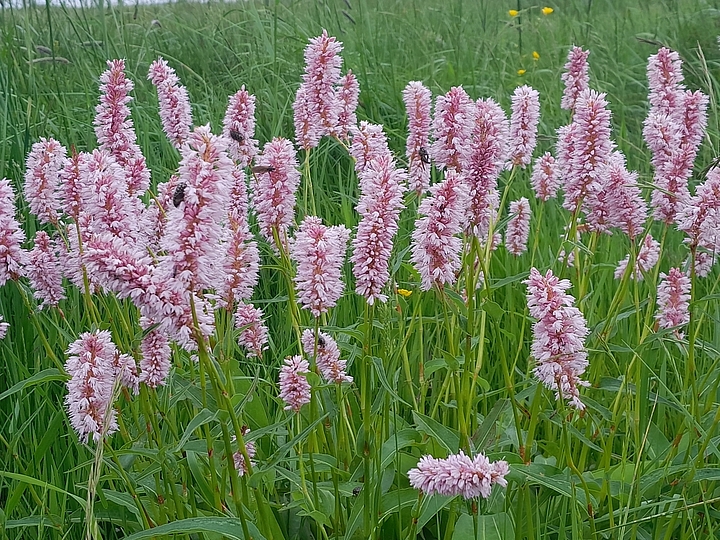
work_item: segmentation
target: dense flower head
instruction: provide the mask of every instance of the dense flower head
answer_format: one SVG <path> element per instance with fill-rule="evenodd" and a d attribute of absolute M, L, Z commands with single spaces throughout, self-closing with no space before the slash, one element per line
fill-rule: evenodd
<path fill-rule="evenodd" d="M 346 74 L 340 78 L 336 92 L 339 111 L 338 116 L 337 124 L 331 131 L 332 134 L 342 139 L 348 139 L 352 127 L 357 126 L 357 120 L 356 111 L 359 101 L 359 94 L 360 90 L 357 78 L 349 69 Z"/>
<path fill-rule="evenodd" d="M 465 230 L 482 240 L 486 240 L 491 220 L 495 220 L 499 204 L 499 197 L 497 182 L 508 156 L 509 146 L 509 123 L 505 113 L 495 101 L 490 98 L 477 100 L 472 131 L 472 138 L 469 144 L 464 147 L 462 159 L 462 175 L 469 188 L 470 202 Z"/>
<path fill-rule="evenodd" d="M 310 358 L 314 358 L 317 367 L 325 380 L 332 383 L 353 382 L 353 377 L 347 375 L 346 370 L 346 361 L 340 359 L 340 350 L 335 340 L 328 334 L 318 330 L 317 339 L 313 330 L 307 329 L 303 331 L 301 340 L 305 354 Z"/>
<path fill-rule="evenodd" d="M 291 357 L 286 358 L 279 374 L 279 386 L 280 388 L 279 397 L 286 403 L 285 410 L 299 411 L 303 405 L 309 403 L 311 399 L 311 387 L 306 377 L 309 372 L 309 363 L 300 356 L 296 355 Z"/>
<path fill-rule="evenodd" d="M 29 259 L 27 253 L 21 246 L 25 239 L 25 234 L 15 217 L 15 193 L 10 180 L 3 178 L 0 182 L 0 286 L 4 285 L 8 279 L 16 279 L 24 274 L 24 267 Z"/>
<path fill-rule="evenodd" d="M 573 213 L 592 192 L 599 190 L 599 177 L 614 147 L 610 138 L 611 124 L 611 114 L 608 109 L 604 94 L 599 94 L 593 90 L 585 90 L 578 95 L 572 128 L 558 130 L 558 160 L 563 162 L 560 166 L 563 177 L 565 196 L 563 207 Z M 571 147 L 566 147 L 569 142 Z"/>
<path fill-rule="evenodd" d="M 267 349 L 268 337 L 268 330 L 263 320 L 263 311 L 250 304 L 240 302 L 235 312 L 235 327 L 240 330 L 238 341 L 239 345 L 245 349 L 247 357 L 256 357 L 261 358 L 263 350 Z"/>
<path fill-rule="evenodd" d="M 238 451 L 233 454 L 233 461 L 234 467 L 237 472 L 238 476 L 242 477 L 248 472 L 249 468 L 245 461 L 245 455 L 240 451 Z M 256 444 L 252 441 L 245 441 L 245 450 L 250 460 L 250 465 L 254 467 L 254 462 L 252 461 L 256 454 Z M 244 438 L 251 430 L 246 426 L 243 426 L 241 434 Z"/>
<path fill-rule="evenodd" d="M 660 243 L 653 238 L 651 234 L 647 234 L 643 240 L 636 258 L 634 269 L 629 278 L 639 281 L 644 280 L 644 275 L 654 268 L 659 259 L 660 253 Z M 626 258 L 619 262 L 614 274 L 616 279 L 621 279 L 625 273 L 629 262 L 630 254 Z"/>
<path fill-rule="evenodd" d="M 565 71 L 561 77 L 564 84 L 564 91 L 560 106 L 564 109 L 573 110 L 575 107 L 575 103 L 580 93 L 589 88 L 589 74 L 588 57 L 591 51 L 585 51 L 580 47 L 574 46 L 570 51 L 568 55 L 568 62 L 564 65 Z"/>
<path fill-rule="evenodd" d="M 148 78 L 157 89 L 160 116 L 163 130 L 174 147 L 180 149 L 189 136 L 192 122 L 191 107 L 187 90 L 185 86 L 179 84 L 179 80 L 174 69 L 161 57 L 150 65 Z"/>
<path fill-rule="evenodd" d="M 124 60 L 107 60 L 108 69 L 100 76 L 100 102 L 96 108 L 96 115 L 94 122 L 96 136 L 101 150 L 106 150 L 116 159 L 125 172 L 128 178 L 128 187 L 130 194 L 146 192 L 150 182 L 150 172 L 146 165 L 144 156 L 136 142 L 136 136 L 133 125 L 128 104 L 133 98 L 128 95 L 134 86 L 132 81 L 126 78 L 124 73 L 125 65 Z"/>
<path fill-rule="evenodd" d="M 625 156 L 616 150 L 611 155 L 601 175 L 600 183 L 602 187 L 595 193 L 596 199 L 600 199 L 597 193 L 602 193 L 604 197 L 605 208 L 607 212 L 601 226 L 595 230 L 603 230 L 607 227 L 617 227 L 631 238 L 635 238 L 643 232 L 645 222 L 648 215 L 648 208 L 637 183 L 638 173 L 627 171 L 625 164 Z M 587 222 L 592 223 L 591 217 L 590 215 Z M 595 210 L 598 206 L 591 205 Z"/>
<path fill-rule="evenodd" d="M 60 171 L 59 192 L 59 202 L 62 212 L 74 220 L 78 220 L 81 208 L 83 204 L 82 191 L 81 171 L 86 167 L 86 162 L 90 155 L 86 153 L 73 153 L 65 163 L 64 168 Z"/>
<path fill-rule="evenodd" d="M 66 149 L 60 143 L 53 139 L 42 139 L 33 145 L 27 159 L 24 188 L 24 194 L 32 213 L 36 215 L 41 223 L 57 223 L 60 206 L 59 194 L 60 172 L 67 164 Z"/>
<path fill-rule="evenodd" d="M 181 152 L 182 156 L 178 174 L 180 182 L 184 184 L 183 195 L 180 205 L 169 212 L 162 245 L 167 253 L 160 262 L 160 269 L 167 275 L 173 275 L 194 291 L 217 287 L 222 280 L 222 253 L 220 242 L 223 232 L 221 224 L 226 219 L 234 165 L 226 152 L 226 142 L 224 138 L 213 135 L 207 125 L 195 128 Z"/>
<path fill-rule="evenodd" d="M 376 124 L 372 124 L 366 121 L 361 121 L 359 125 L 351 129 L 352 142 L 349 151 L 350 155 L 355 159 L 355 168 L 356 172 L 361 173 L 372 160 L 377 158 L 386 157 L 392 160 L 392 155 L 389 149 L 386 136 L 381 125 Z"/>
<path fill-rule="evenodd" d="M 687 241 L 691 248 L 699 246 L 715 251 L 719 244 L 720 224 L 720 169 L 714 167 L 707 173 L 705 181 L 698 185 L 694 196 L 687 199 L 680 207 L 677 217 L 678 228 L 688 235 Z"/>
<path fill-rule="evenodd" d="M 655 317 L 658 322 L 659 327 L 664 329 L 687 325 L 690 321 L 689 304 L 691 297 L 691 281 L 689 276 L 676 268 L 671 268 L 667 274 L 661 272 L 660 277 L 661 281 L 658 287 L 657 296 L 657 300 L 658 308 Z"/>
<path fill-rule="evenodd" d="M 306 85 L 301 84 L 296 92 L 296 96 L 292 106 L 293 108 L 293 117 L 295 129 L 295 140 L 298 146 L 306 150 L 316 147 L 322 137 L 323 132 L 322 127 L 318 122 L 317 104 L 311 101 L 308 96 L 309 92 Z"/>
<path fill-rule="evenodd" d="M 431 168 L 428 151 L 430 143 L 429 138 L 431 123 L 431 116 L 432 96 L 431 91 L 418 81 L 410 81 L 403 91 L 403 98 L 408 118 L 408 126 L 409 130 L 406 147 L 406 155 L 408 159 L 409 181 L 409 188 L 415 190 L 419 195 L 429 187 Z"/>
<path fill-rule="evenodd" d="M 116 414 L 112 406 L 114 385 L 117 377 L 116 358 L 119 354 L 111 338 L 110 332 L 97 330 L 93 333 L 83 333 L 76 341 L 69 345 L 67 352 L 68 358 L 64 368 L 71 377 L 67 383 L 68 393 L 65 398 L 71 424 L 82 441 L 86 441 L 91 434 L 96 443 L 105 435 L 109 435 L 117 430 Z"/>
<path fill-rule="evenodd" d="M 389 259 L 392 251 L 393 239 L 397 231 L 400 212 L 404 206 L 402 197 L 408 174 L 404 170 L 396 169 L 391 156 L 386 155 L 372 160 L 360 175 L 361 196 L 357 208 L 361 217 L 353 243 L 353 252 L 351 259 L 356 280 L 356 292 L 366 298 L 371 305 L 377 300 L 385 303 L 387 296 L 381 291 L 389 278 Z"/>
<path fill-rule="evenodd" d="M 585 408 L 579 397 L 578 386 L 585 386 L 589 384 L 580 378 L 588 366 L 587 353 L 584 346 L 584 341 L 589 332 L 583 315 L 574 305 L 574 298 L 565 292 L 572 286 L 568 280 L 559 280 L 549 269 L 544 277 L 536 268 L 532 268 L 528 279 L 524 281 L 528 286 L 527 298 L 530 315 L 537 320 L 533 327 L 533 341 L 530 352 L 536 361 L 535 376 L 547 387 L 556 391 L 556 398 L 570 399 L 570 404 L 581 410 Z"/>
<path fill-rule="evenodd" d="M 262 154 L 256 158 L 257 165 L 264 167 L 267 171 L 254 174 L 252 198 L 261 234 L 270 242 L 274 242 L 273 230 L 277 230 L 280 240 L 284 242 L 288 230 L 294 219 L 295 205 L 295 194 L 299 186 L 301 176 L 298 167 L 295 149 L 289 140 L 281 138 L 276 138 L 265 144 Z"/>
<path fill-rule="evenodd" d="M 526 251 L 530 228 L 531 209 L 528 201 L 524 196 L 516 201 L 512 201 L 509 206 L 509 212 L 510 220 L 508 221 L 505 239 L 505 245 L 508 251 L 514 255 L 520 255 Z"/>
<path fill-rule="evenodd" d="M 465 147 L 470 141 L 475 123 L 476 105 L 462 87 L 452 87 L 448 93 L 437 97 L 434 116 L 432 125 L 434 141 L 430 148 L 430 155 L 438 168 L 453 168 L 459 171 L 462 167 L 462 155 Z"/>
<path fill-rule="evenodd" d="M 306 309 L 310 310 L 314 317 L 318 317 L 336 305 L 344 290 L 344 285 L 341 274 L 350 233 L 349 229 L 342 225 L 329 227 L 323 225 L 320 218 L 308 215 L 301 224 L 290 247 L 290 255 L 297 265 L 297 272 L 294 279 L 297 289 L 299 303 Z"/>
<path fill-rule="evenodd" d="M 231 157 L 237 161 L 242 168 L 249 165 L 258 153 L 258 141 L 254 137 L 256 124 L 255 115 L 255 96 L 250 94 L 243 85 L 239 91 L 229 97 L 229 102 L 223 122 L 223 134 L 228 140 L 228 151 Z"/>
<path fill-rule="evenodd" d="M 673 112 L 677 107 L 681 94 L 684 90 L 682 68 L 682 62 L 678 53 L 663 47 L 654 55 L 650 56 L 648 60 L 647 73 L 650 91 L 649 98 L 650 104 L 656 111 L 668 114 Z"/>
<path fill-rule="evenodd" d="M 539 93 L 531 87 L 525 85 L 515 89 L 512 98 L 512 109 L 509 138 L 511 146 L 508 168 L 519 166 L 523 168 L 530 164 L 537 140 L 537 134 L 540 112 Z"/>
<path fill-rule="evenodd" d="M 238 221 L 230 220 L 229 229 L 226 229 L 227 240 L 224 244 L 225 253 L 223 267 L 224 278 L 217 292 L 225 304 L 227 309 L 232 310 L 235 301 L 248 299 L 252 296 L 254 287 L 258 284 L 260 256 L 257 243 L 252 235 L 246 221 Z"/>
<path fill-rule="evenodd" d="M 427 455 L 422 457 L 415 468 L 408 470 L 408 476 L 411 486 L 430 496 L 435 494 L 454 497 L 460 495 L 467 499 L 471 499 L 479 497 L 489 498 L 493 484 L 497 484 L 503 487 L 507 486 L 506 476 L 509 472 L 508 462 L 501 460 L 491 463 L 485 455 L 479 453 L 472 459 L 461 450 L 459 454 L 451 455 L 447 458 L 441 459 Z"/>
<path fill-rule="evenodd" d="M 560 179 L 555 158 L 548 152 L 536 158 L 531 178 L 531 184 L 537 198 L 542 201 L 546 201 L 557 196 L 557 192 L 560 187 Z"/>
<path fill-rule="evenodd" d="M 140 346 L 142 357 L 140 364 L 141 373 L 138 381 L 145 383 L 148 387 L 155 388 L 161 385 L 165 385 L 171 368 L 171 351 L 167 335 L 162 331 L 156 329 L 147 333 L 143 338 Z"/>
<path fill-rule="evenodd" d="M 448 170 L 444 181 L 431 187 L 430 196 L 422 200 L 418 212 L 422 216 L 416 220 L 412 238 L 412 252 L 411 261 L 421 276 L 421 290 L 429 290 L 434 285 L 441 287 L 445 284 L 453 284 L 456 280 L 456 274 L 461 267 L 460 254 L 462 247 L 462 241 L 458 234 L 462 233 L 469 200 L 469 195 L 467 186 L 460 175 L 453 170 Z"/>
<path fill-rule="evenodd" d="M 65 299 L 65 294 L 62 281 L 62 273 L 55 243 L 45 231 L 36 231 L 33 249 L 29 253 L 26 273 L 34 292 L 34 297 L 41 301 L 39 309 L 49 306 L 56 306 L 60 300 Z"/>

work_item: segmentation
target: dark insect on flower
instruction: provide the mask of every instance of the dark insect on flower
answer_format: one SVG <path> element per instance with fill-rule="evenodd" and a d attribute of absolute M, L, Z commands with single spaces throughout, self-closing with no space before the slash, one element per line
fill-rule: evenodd
<path fill-rule="evenodd" d="M 420 159 L 423 164 L 430 164 L 430 158 L 428 153 L 425 147 L 420 147 L 418 152 Z"/>
<path fill-rule="evenodd" d="M 362 489 L 362 486 L 358 486 L 354 488 L 352 494 L 353 492 L 353 496 L 358 496 Z"/>
<path fill-rule="evenodd" d="M 254 174 L 259 174 L 273 172 L 276 168 L 272 166 L 268 166 L 258 165 L 251 168 L 251 172 Z"/>
<path fill-rule="evenodd" d="M 173 203 L 175 207 L 178 207 L 184 199 L 186 186 L 185 182 L 180 182 L 177 186 L 174 192 L 173 197 Z"/>
<path fill-rule="evenodd" d="M 319 335 L 318 338 L 318 347 L 325 347 L 326 343 L 324 337 L 321 335 Z"/>
<path fill-rule="evenodd" d="M 240 144 L 243 142 L 244 138 L 242 134 L 238 131 L 234 129 L 230 129 L 229 133 L 231 138 L 235 141 Z"/>

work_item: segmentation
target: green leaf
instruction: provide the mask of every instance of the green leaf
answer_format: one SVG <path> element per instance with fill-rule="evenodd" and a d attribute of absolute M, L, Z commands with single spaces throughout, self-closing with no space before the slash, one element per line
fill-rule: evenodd
<path fill-rule="evenodd" d="M 53 485 L 23 474 L 8 472 L 4 471 L 0 471 L 0 476 L 1 476 L 46 489 L 61 493 L 72 498 L 84 508 L 85 508 L 86 500 Z"/>
<path fill-rule="evenodd" d="M 390 384 L 387 378 L 382 360 L 377 357 L 373 357 L 373 362 L 375 366 L 375 370 L 382 385 L 389 394 L 396 400 L 400 402 L 409 407 L 411 407 L 411 405 L 400 397 L 394 389 Z"/>
<path fill-rule="evenodd" d="M 17 383 L 0 395 L 0 401 L 22 390 L 27 387 L 32 386 L 46 382 L 59 380 L 64 381 L 68 378 L 65 374 L 61 373 L 59 369 L 55 368 L 48 368 L 24 380 Z"/>
<path fill-rule="evenodd" d="M 475 534 L 475 529 L 472 516 L 465 514 L 461 515 L 456 523 L 453 536 L 453 540 L 465 540 L 469 539 L 482 540 L 503 540 L 515 537 L 514 525 L 509 515 L 505 511 L 497 514 L 481 515 L 477 516 L 477 534 Z"/>
<path fill-rule="evenodd" d="M 418 430 L 433 438 L 439 444 L 446 448 L 450 454 L 454 454 L 458 452 L 459 446 L 459 435 L 455 432 L 431 418 L 420 413 L 413 411 L 413 417 L 415 422 L 418 427 Z"/>
<path fill-rule="evenodd" d="M 158 538 L 162 535 L 195 533 L 214 533 L 221 534 L 230 540 L 246 540 L 242 527 L 240 518 L 218 517 L 196 517 L 172 522 L 125 537 L 125 540 L 135 540 L 154 539 Z M 249 532 L 252 540 L 265 540 L 265 538 L 252 522 L 246 521 Z"/>
<path fill-rule="evenodd" d="M 217 419 L 218 411 L 213 414 L 209 409 L 202 409 L 189 423 L 183 435 L 175 448 L 174 452 L 180 452 L 184 446 L 192 436 L 194 431 L 203 425 Z"/>
<path fill-rule="evenodd" d="M 422 530 L 422 528 L 442 510 L 450 504 L 455 497 L 435 495 L 434 496 L 424 497 L 422 503 L 419 517 L 418 519 L 417 530 Z"/>

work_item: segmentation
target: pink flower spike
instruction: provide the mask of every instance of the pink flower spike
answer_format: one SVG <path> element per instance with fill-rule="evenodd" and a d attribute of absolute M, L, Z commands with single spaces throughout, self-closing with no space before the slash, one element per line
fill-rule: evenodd
<path fill-rule="evenodd" d="M 241 330 L 238 339 L 238 344 L 247 350 L 246 356 L 261 358 L 263 350 L 267 349 L 268 335 L 268 330 L 263 320 L 263 310 L 252 305 L 240 302 L 235 313 L 235 327 Z"/>
<path fill-rule="evenodd" d="M 461 171 L 462 163 L 462 155 L 465 150 L 465 146 L 470 142 L 475 120 L 476 106 L 462 87 L 453 87 L 447 94 L 437 97 L 432 127 L 434 141 L 430 148 L 430 155 L 438 168 L 453 168 Z"/>
<path fill-rule="evenodd" d="M 508 170 L 516 165 L 524 168 L 531 163 L 533 153 L 536 145 L 538 125 L 540 112 L 539 92 L 526 85 L 516 89 L 512 97 L 512 112 L 510 122 L 510 140 L 511 146 L 510 156 L 507 166 Z"/>
<path fill-rule="evenodd" d="M 338 82 L 338 87 L 336 91 L 339 109 L 337 127 L 332 130 L 332 134 L 344 140 L 348 140 L 351 129 L 357 125 L 356 111 L 359 101 L 359 95 L 360 89 L 357 79 L 350 69 Z"/>
<path fill-rule="evenodd" d="M 607 225 L 619 228 L 632 239 L 638 236 L 643 232 L 645 222 L 648 216 L 648 208 L 637 183 L 638 173 L 628 171 L 625 167 L 625 159 L 622 153 L 615 151 L 611 156 L 602 175 L 604 187 L 602 191 L 606 192 Z"/>
<path fill-rule="evenodd" d="M 677 268 L 671 268 L 667 274 L 663 273 L 660 274 L 661 281 L 658 287 L 657 298 L 658 309 L 655 317 L 658 322 L 659 327 L 665 329 L 683 326 L 689 323 L 690 319 L 689 307 L 691 286 L 691 279 Z M 682 333 L 678 331 L 678 336 L 682 337 Z"/>
<path fill-rule="evenodd" d="M 43 302 L 38 306 L 40 310 L 49 306 L 56 306 L 60 300 L 66 298 L 62 282 L 62 274 L 55 244 L 45 231 L 36 231 L 34 247 L 29 253 L 27 269 L 27 276 L 34 291 L 34 297 Z"/>
<path fill-rule="evenodd" d="M 295 195 L 300 183 L 300 174 L 295 149 L 288 139 L 276 138 L 266 144 L 261 155 L 256 160 L 256 165 L 268 168 L 267 172 L 261 172 L 254 175 L 252 199 L 261 233 L 270 243 L 274 243 L 273 230 L 277 230 L 281 243 L 285 243 L 288 230 L 294 219 L 295 207 Z"/>
<path fill-rule="evenodd" d="M 431 167 L 429 160 L 429 136 L 431 124 L 431 116 L 432 96 L 431 91 L 418 81 L 410 81 L 403 91 L 403 98 L 407 112 L 409 132 L 407 140 L 406 153 L 409 165 L 409 188 L 416 191 L 419 195 L 429 187 Z"/>
<path fill-rule="evenodd" d="M 431 195 L 422 200 L 418 212 L 422 217 L 416 220 L 412 238 L 412 254 L 411 261 L 421 277 L 421 290 L 429 290 L 434 285 L 441 287 L 445 284 L 453 284 L 456 280 L 456 274 L 461 267 L 460 254 L 462 247 L 462 239 L 456 235 L 462 233 L 469 201 L 468 188 L 460 175 L 453 170 L 447 170 L 445 181 L 430 188 Z"/>
<path fill-rule="evenodd" d="M 678 229 L 683 231 L 689 236 L 686 240 L 691 249 L 700 246 L 714 252 L 720 245 L 718 233 L 720 229 L 720 169 L 713 168 L 707 173 L 705 181 L 697 186 L 695 195 L 680 206 L 677 216 Z"/>
<path fill-rule="evenodd" d="M 636 259 L 634 270 L 629 278 L 639 281 L 644 280 L 644 275 L 654 268 L 659 259 L 660 253 L 660 243 L 654 239 L 651 234 L 647 234 L 644 239 Z M 629 254 L 626 258 L 619 262 L 614 275 L 616 279 L 621 279 L 627 268 L 630 258 Z"/>
<path fill-rule="evenodd" d="M 143 194 L 147 189 L 150 182 L 150 172 L 146 165 L 144 156 L 136 142 L 136 136 L 133 125 L 128 104 L 133 98 L 128 95 L 134 86 L 133 82 L 125 77 L 125 65 L 124 60 L 109 60 L 107 64 L 109 69 L 100 76 L 100 102 L 96 109 L 96 116 L 94 122 L 96 136 L 101 150 L 107 151 L 116 159 L 127 175 L 128 189 L 130 194 Z"/>
<path fill-rule="evenodd" d="M 351 383 L 354 379 L 346 374 L 346 360 L 340 360 L 340 351 L 336 342 L 329 334 L 319 331 L 317 338 L 317 346 L 314 332 L 309 329 L 303 330 L 302 339 L 303 349 L 306 355 L 311 358 L 315 357 L 315 362 L 323 377 L 328 382 L 340 384 L 344 382 Z"/>
<path fill-rule="evenodd" d="M 351 128 L 352 142 L 349 151 L 350 155 L 355 159 L 355 169 L 360 174 L 373 159 L 386 157 L 391 160 L 393 159 L 387 143 L 387 139 L 382 126 L 375 124 L 371 124 L 366 121 L 361 121 L 358 127 Z"/>
<path fill-rule="evenodd" d="M 297 273 L 294 279 L 298 294 L 298 300 L 303 308 L 310 310 L 314 317 L 318 317 L 336 305 L 344 290 L 344 284 L 341 277 L 350 231 L 342 225 L 330 227 L 323 226 L 321 218 L 308 216 L 302 222 L 290 247 L 290 255 L 297 265 Z"/>
<path fill-rule="evenodd" d="M 588 72 L 589 68 L 587 59 L 591 51 L 585 51 L 580 47 L 575 46 L 570 51 L 568 55 L 568 62 L 564 65 L 565 71 L 561 78 L 565 86 L 561 103 L 561 108 L 571 110 L 575 109 L 575 103 L 580 93 L 589 88 L 589 76 Z"/>
<path fill-rule="evenodd" d="M 533 267 L 528 279 L 524 281 L 528 286 L 527 298 L 530 315 L 538 321 L 533 326 L 533 341 L 531 347 L 531 354 L 536 361 L 535 376 L 549 389 L 556 391 L 556 399 L 569 399 L 572 406 L 580 410 L 585 408 L 579 397 L 579 386 L 586 386 L 590 384 L 580 378 L 588 366 L 587 353 L 584 346 L 584 341 L 589 332 L 583 314 L 574 305 L 574 298 L 565 292 L 572 286 L 568 280 L 559 280 L 549 269 L 544 277 Z"/>
<path fill-rule="evenodd" d="M 61 210 L 74 221 L 78 221 L 81 208 L 83 204 L 81 175 L 81 171 L 86 168 L 89 155 L 85 153 L 74 153 L 65 163 L 64 167 L 60 172 L 59 197 Z"/>
<path fill-rule="evenodd" d="M 453 497 L 461 495 L 466 499 L 472 499 L 482 497 L 487 499 L 490 495 L 493 484 L 507 486 L 506 476 L 509 472 L 509 467 L 506 461 L 499 461 L 492 463 L 481 452 L 473 458 L 466 456 L 461 449 L 459 454 L 451 455 L 444 459 L 440 459 L 427 455 L 422 457 L 415 468 L 408 470 L 408 476 L 411 486 L 421 491 L 426 495 L 431 496 L 436 494 Z"/>
<path fill-rule="evenodd" d="M 174 147 L 180 149 L 182 145 L 189 137 L 192 121 L 191 105 L 186 87 L 179 84 L 179 79 L 175 72 L 161 56 L 149 66 L 148 78 L 157 89 L 159 105 L 159 112 L 162 124 L 163 130 Z"/>
<path fill-rule="evenodd" d="M 0 181 L 0 286 L 4 285 L 8 279 L 16 279 L 24 274 L 24 267 L 28 262 L 28 254 L 21 246 L 25 239 L 25 233 L 15 218 L 15 195 L 12 185 L 8 179 L 4 178 Z"/>
<path fill-rule="evenodd" d="M 238 451 L 233 454 L 233 461 L 234 467 L 240 477 L 244 476 L 248 472 L 249 468 L 245 462 L 245 457 L 241 451 Z M 250 459 L 250 464 L 254 467 L 254 462 L 252 461 L 256 454 L 256 447 L 254 441 L 245 441 L 245 449 L 247 454 Z M 251 431 L 247 426 L 243 426 L 242 430 L 242 436 L 244 437 Z M 233 442 L 235 439 L 233 435 Z"/>
<path fill-rule="evenodd" d="M 280 391 L 279 396 L 286 403 L 285 410 L 291 410 L 298 413 L 303 405 L 309 403 L 311 399 L 311 387 L 305 375 L 309 373 L 309 366 L 308 362 L 298 355 L 286 358 L 283 366 L 280 371 L 279 378 Z"/>
<path fill-rule="evenodd" d="M 140 364 L 141 374 L 138 381 L 145 383 L 148 387 L 153 388 L 166 384 L 167 378 L 171 368 L 171 350 L 168 341 L 167 335 L 162 331 L 155 329 L 146 334 L 142 340 L 141 345 L 142 358 Z"/>
<path fill-rule="evenodd" d="M 255 115 L 255 97 L 248 92 L 243 84 L 240 90 L 229 98 L 229 102 L 223 122 L 223 134 L 229 141 L 228 151 L 232 158 L 236 160 L 241 167 L 248 167 L 258 152 L 258 141 L 254 137 L 256 124 Z"/>
<path fill-rule="evenodd" d="M 60 171 L 67 164 L 66 149 L 54 139 L 41 138 L 40 142 L 34 144 L 27 160 L 27 167 L 25 176 L 24 195 L 29 204 L 31 212 L 36 215 L 41 223 L 50 223 L 57 224 L 60 207 L 59 195 Z"/>
<path fill-rule="evenodd" d="M 545 202 L 557 196 L 557 192 L 560 186 L 560 179 L 555 158 L 548 152 L 539 157 L 535 161 L 531 178 L 531 184 L 537 198 Z"/>
<path fill-rule="evenodd" d="M 505 241 L 505 245 L 508 251 L 512 254 L 518 256 L 527 251 L 527 245 L 530 229 L 531 208 L 527 199 L 523 196 L 521 199 L 511 202 L 509 209 L 510 220 L 507 225 Z"/>
<path fill-rule="evenodd" d="M 654 55 L 650 56 L 648 60 L 647 73 L 650 91 L 649 100 L 653 110 L 660 113 L 671 114 L 677 109 L 678 103 L 685 88 L 683 84 L 682 63 L 678 53 L 663 47 Z"/>

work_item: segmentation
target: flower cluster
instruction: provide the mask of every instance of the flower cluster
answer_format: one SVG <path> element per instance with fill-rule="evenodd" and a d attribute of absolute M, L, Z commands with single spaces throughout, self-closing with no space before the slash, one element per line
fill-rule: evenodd
<path fill-rule="evenodd" d="M 354 378 L 346 374 L 346 361 L 340 359 L 340 350 L 335 340 L 327 333 L 319 331 L 316 338 L 315 333 L 309 329 L 305 329 L 302 335 L 302 339 L 303 349 L 306 355 L 312 358 L 314 357 L 317 367 L 325 380 L 332 383 L 340 384 L 344 382 L 352 382 Z"/>
<path fill-rule="evenodd" d="M 688 324 L 690 320 L 689 307 L 691 284 L 690 277 L 676 268 L 671 268 L 667 274 L 663 273 L 660 274 L 661 282 L 658 287 L 657 296 L 657 301 L 658 307 L 656 317 L 659 327 L 666 329 L 681 326 Z M 678 336 L 683 336 L 678 331 Z"/>
<path fill-rule="evenodd" d="M 160 116 L 163 130 L 174 147 L 180 149 L 182 145 L 189 138 L 192 121 L 191 107 L 187 90 L 184 86 L 180 85 L 174 69 L 170 67 L 164 59 L 160 57 L 149 66 L 148 78 L 157 89 Z"/>
<path fill-rule="evenodd" d="M 532 161 L 532 155 L 536 145 L 540 108 L 538 92 L 526 85 L 516 89 L 512 97 L 512 112 L 510 122 L 510 131 L 509 135 L 512 146 L 507 167 L 519 166 L 524 168 Z"/>
<path fill-rule="evenodd" d="M 299 411 L 303 405 L 309 403 L 311 399 L 311 387 L 306 377 L 309 372 L 309 363 L 297 354 L 296 356 L 286 358 L 283 366 L 280 371 L 279 378 L 280 391 L 279 396 L 286 404 L 285 410 Z"/>
<path fill-rule="evenodd" d="M 407 112 L 409 132 L 407 137 L 406 154 L 408 160 L 409 188 L 414 190 L 419 194 L 428 188 L 430 180 L 430 163 L 428 151 L 429 145 L 429 135 L 431 124 L 431 114 L 432 96 L 431 91 L 418 81 L 411 81 L 403 91 L 403 98 Z"/>

